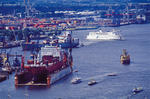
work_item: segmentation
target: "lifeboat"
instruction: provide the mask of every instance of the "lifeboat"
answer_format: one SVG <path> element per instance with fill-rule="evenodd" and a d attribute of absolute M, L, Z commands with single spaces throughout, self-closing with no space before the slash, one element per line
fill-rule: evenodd
<path fill-rule="evenodd" d="M 126 49 L 123 49 L 123 53 L 120 58 L 121 65 L 122 64 L 130 64 L 130 56 L 127 52 Z"/>

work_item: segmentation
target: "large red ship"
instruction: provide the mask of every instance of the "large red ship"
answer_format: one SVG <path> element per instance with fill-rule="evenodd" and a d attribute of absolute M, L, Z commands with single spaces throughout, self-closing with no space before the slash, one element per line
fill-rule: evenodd
<path fill-rule="evenodd" d="M 71 73 L 72 71 L 72 60 L 71 49 L 61 49 L 60 47 L 52 46 L 44 46 L 46 47 L 42 47 L 40 51 L 36 54 L 32 54 L 32 57 L 29 61 L 28 59 L 25 63 L 25 59 L 26 58 L 22 57 L 22 62 L 21 67 L 22 67 L 21 71 L 17 72 L 15 75 L 15 84 L 16 88 L 17 86 L 34 85 L 36 86 L 40 85 L 49 86 L 58 80 Z"/>

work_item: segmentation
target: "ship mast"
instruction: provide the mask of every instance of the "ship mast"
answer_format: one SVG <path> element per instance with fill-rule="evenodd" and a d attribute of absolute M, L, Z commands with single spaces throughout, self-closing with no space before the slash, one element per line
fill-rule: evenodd
<path fill-rule="evenodd" d="M 127 6 L 126 4 L 127 8 L 127 21 L 129 25 L 129 4 L 128 0 L 127 1 Z"/>
<path fill-rule="evenodd" d="M 29 14 L 30 10 L 30 1 L 28 0 L 24 0 L 25 10 L 25 17 L 30 17 L 30 12 Z"/>

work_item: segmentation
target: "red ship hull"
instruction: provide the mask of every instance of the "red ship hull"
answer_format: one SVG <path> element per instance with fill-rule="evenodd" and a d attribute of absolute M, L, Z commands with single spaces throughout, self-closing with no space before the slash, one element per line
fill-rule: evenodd
<path fill-rule="evenodd" d="M 33 57 L 33 60 L 28 60 L 26 65 L 24 65 L 24 60 L 22 57 L 22 71 L 16 73 L 15 78 L 15 86 L 18 87 L 16 86 L 33 85 L 44 85 L 49 86 L 53 83 L 65 76 L 71 73 L 72 71 L 72 58 L 71 54 L 67 55 L 66 53 L 60 54 L 58 58 L 57 54 L 58 55 L 58 53 L 55 55 L 54 56 L 48 55 L 44 55 L 48 53 L 43 52 L 45 53 L 41 58 L 40 60 L 35 60 Z"/>

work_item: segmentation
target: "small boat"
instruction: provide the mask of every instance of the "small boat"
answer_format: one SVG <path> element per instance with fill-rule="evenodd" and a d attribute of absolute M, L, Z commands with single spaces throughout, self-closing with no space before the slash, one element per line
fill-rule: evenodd
<path fill-rule="evenodd" d="M 74 72 L 78 72 L 78 70 L 74 70 Z"/>
<path fill-rule="evenodd" d="M 77 78 L 73 78 L 71 81 L 72 84 L 76 84 L 81 83 L 81 78 L 76 77 Z"/>
<path fill-rule="evenodd" d="M 5 72 L 9 74 L 12 74 L 12 68 L 9 66 L 3 66 L 2 68 L 2 72 Z"/>
<path fill-rule="evenodd" d="M 123 53 L 120 58 L 121 65 L 122 64 L 130 64 L 130 56 L 127 52 L 126 49 L 123 49 Z"/>
<path fill-rule="evenodd" d="M 88 85 L 93 85 L 98 83 L 94 80 L 92 80 L 88 82 Z"/>
<path fill-rule="evenodd" d="M 135 88 L 132 90 L 134 94 L 138 93 L 144 90 L 143 89 L 142 87 L 138 87 L 136 88 Z"/>
<path fill-rule="evenodd" d="M 106 75 L 108 76 L 117 76 L 117 73 L 110 73 L 108 74 Z"/>
<path fill-rule="evenodd" d="M 108 31 L 103 31 L 100 29 L 99 31 L 95 32 L 89 32 L 89 35 L 87 35 L 86 39 L 93 40 L 121 40 L 122 39 L 120 35 L 118 34 L 117 34 L 115 30 L 110 31 L 106 32 Z"/>

